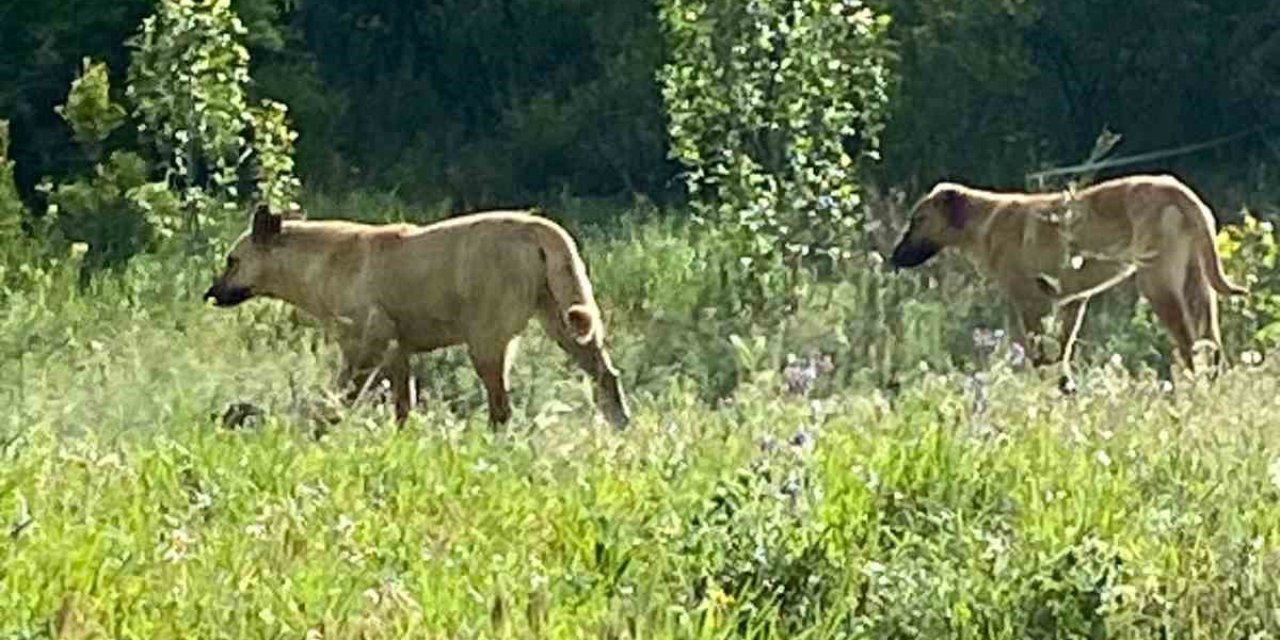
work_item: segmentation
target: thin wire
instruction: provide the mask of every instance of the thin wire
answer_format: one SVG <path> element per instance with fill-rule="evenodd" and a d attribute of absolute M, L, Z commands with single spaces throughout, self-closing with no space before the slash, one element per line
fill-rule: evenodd
<path fill-rule="evenodd" d="M 1259 133 L 1277 125 L 1260 125 L 1247 130 L 1203 142 L 1103 161 L 1084 163 L 1032 173 L 1026 175 L 1027 181 L 1040 180 L 1049 177 L 1082 173 L 1123 166 L 1164 158 L 1187 154 L 1227 144 L 1236 140 Z"/>

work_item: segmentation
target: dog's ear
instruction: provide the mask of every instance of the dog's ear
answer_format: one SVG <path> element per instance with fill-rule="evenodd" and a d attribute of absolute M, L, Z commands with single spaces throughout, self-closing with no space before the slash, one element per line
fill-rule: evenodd
<path fill-rule="evenodd" d="M 252 223 L 252 237 L 259 241 L 270 241 L 281 234 L 283 220 L 281 216 L 271 212 L 267 204 L 261 203 L 255 210 Z"/>
<path fill-rule="evenodd" d="M 951 227 L 958 230 L 963 229 L 967 225 L 969 217 L 968 204 L 964 195 L 957 189 L 949 185 L 942 188 L 938 194 L 939 201 L 944 210 L 947 220 Z"/>

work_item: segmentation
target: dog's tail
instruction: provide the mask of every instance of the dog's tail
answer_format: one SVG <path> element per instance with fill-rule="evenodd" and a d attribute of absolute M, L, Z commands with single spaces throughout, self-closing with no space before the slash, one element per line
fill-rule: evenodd
<path fill-rule="evenodd" d="M 1190 202 L 1191 208 L 1190 217 L 1197 228 L 1195 244 L 1206 275 L 1211 286 L 1220 293 L 1226 295 L 1246 295 L 1250 290 L 1232 282 L 1226 276 L 1216 242 L 1216 223 L 1210 208 L 1193 192 L 1186 188 L 1180 189 Z"/>
<path fill-rule="evenodd" d="M 539 246 L 546 271 L 546 282 L 552 298 L 574 340 L 581 345 L 603 340 L 603 324 L 583 262 L 572 237 L 559 226 L 548 223 L 539 226 L 538 233 Z"/>

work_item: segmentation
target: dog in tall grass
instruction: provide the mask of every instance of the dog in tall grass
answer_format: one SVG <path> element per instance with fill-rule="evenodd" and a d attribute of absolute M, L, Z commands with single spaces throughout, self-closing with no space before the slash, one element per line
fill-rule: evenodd
<path fill-rule="evenodd" d="M 1247 290 L 1227 280 L 1215 243 L 1216 225 L 1212 212 L 1190 187 L 1170 175 L 1132 175 L 1099 183 L 1086 189 L 1058 194 L 995 192 L 947 182 L 939 183 L 913 207 L 908 227 L 892 254 L 891 263 L 898 268 L 917 267 L 951 246 L 965 253 L 1000 286 L 1015 310 L 1015 337 L 1027 348 L 1037 366 L 1061 362 L 1063 387 L 1072 387 L 1070 359 L 1089 298 L 1135 275 L 1138 287 L 1172 337 L 1183 363 L 1194 372 L 1196 347 L 1207 342 L 1212 348 L 1215 362 L 1220 364 L 1222 351 L 1217 294 L 1243 295 Z M 1041 347 L 1042 321 L 1056 314 L 1060 349 L 1048 354 Z"/>
<path fill-rule="evenodd" d="M 370 379 L 389 379 L 398 423 L 403 424 L 414 404 L 409 356 L 450 346 L 466 345 L 471 362 L 486 390 L 490 422 L 499 426 L 511 417 L 508 377 L 517 338 L 533 316 L 538 316 L 550 337 L 595 380 L 596 400 L 607 420 L 619 428 L 628 424 L 630 415 L 618 373 L 604 348 L 605 328 L 576 243 L 562 227 L 530 212 L 498 211 L 464 215 L 426 226 L 360 224 L 355 222 L 287 220 L 260 204 L 253 216 L 251 228 L 234 243 L 226 258 L 224 269 L 204 295 L 220 307 L 233 307 L 257 296 L 282 300 L 335 328 L 344 363 L 338 380 L 350 401 L 357 399 Z"/>

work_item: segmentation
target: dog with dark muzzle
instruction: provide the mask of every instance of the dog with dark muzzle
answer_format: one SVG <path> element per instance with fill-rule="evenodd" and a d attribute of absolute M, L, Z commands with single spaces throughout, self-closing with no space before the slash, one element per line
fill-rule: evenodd
<path fill-rule="evenodd" d="M 1189 187 L 1172 176 L 1132 175 L 1064 194 L 1035 194 L 984 190 L 953 183 L 939 183 L 913 207 L 908 228 L 892 253 L 891 264 L 904 269 L 924 264 L 940 252 L 952 247 L 964 253 L 1003 290 L 1015 310 L 1014 335 L 1039 365 L 1061 362 L 1064 387 L 1071 386 L 1070 358 L 1089 298 L 1133 276 L 1172 338 L 1185 365 L 1194 371 L 1194 349 L 1201 341 L 1210 344 L 1219 363 L 1222 351 L 1217 294 L 1243 295 L 1248 291 L 1226 279 L 1215 243 L 1216 225 L 1212 212 Z M 1045 354 L 1040 342 L 1042 322 L 1054 313 L 1058 321 L 1060 351 Z"/>
<path fill-rule="evenodd" d="M 511 414 L 508 377 L 517 339 L 531 317 L 538 316 L 550 337 L 594 379 L 597 400 L 607 420 L 621 428 L 631 417 L 618 375 L 604 347 L 605 330 L 583 262 L 572 237 L 558 224 L 527 212 L 505 211 L 464 215 L 426 226 L 357 224 L 352 222 L 285 220 L 262 205 L 255 212 L 251 228 L 238 239 L 228 253 L 222 273 L 204 295 L 221 307 L 233 307 L 258 296 L 282 300 L 335 327 L 344 362 L 339 382 L 356 399 L 364 381 L 376 373 L 390 380 L 397 420 L 403 424 L 413 405 L 408 356 L 454 345 L 466 345 L 472 363 L 487 392 L 490 421 L 495 424 L 507 423 Z"/>

